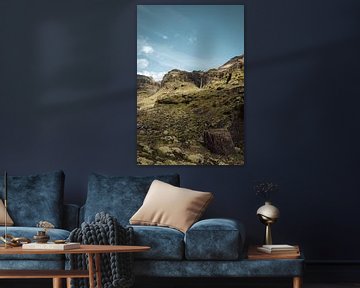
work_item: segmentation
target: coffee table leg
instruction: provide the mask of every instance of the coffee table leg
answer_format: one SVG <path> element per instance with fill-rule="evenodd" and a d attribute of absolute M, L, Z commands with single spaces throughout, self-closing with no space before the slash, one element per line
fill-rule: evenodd
<path fill-rule="evenodd" d="M 293 288 L 301 288 L 302 280 L 302 278 L 298 276 L 297 277 L 293 277 Z"/>
<path fill-rule="evenodd" d="M 53 278 L 53 288 L 62 288 L 62 279 L 60 278 Z"/>
<path fill-rule="evenodd" d="M 97 284 L 97 288 L 102 288 L 101 270 L 101 255 L 97 253 L 95 256 L 95 262 L 96 276 Z"/>
<path fill-rule="evenodd" d="M 90 253 L 88 253 L 88 263 L 89 279 L 89 288 L 95 288 L 94 277 L 94 263 L 93 258 L 94 254 Z"/>
<path fill-rule="evenodd" d="M 65 287 L 70 288 L 71 288 L 71 278 L 66 278 L 66 284 L 67 286 Z"/>

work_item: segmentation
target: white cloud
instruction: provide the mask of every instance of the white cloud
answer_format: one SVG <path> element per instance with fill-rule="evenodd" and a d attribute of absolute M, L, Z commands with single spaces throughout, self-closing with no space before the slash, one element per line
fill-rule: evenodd
<path fill-rule="evenodd" d="M 157 72 L 144 70 L 139 72 L 138 73 L 138 74 L 143 75 L 150 77 L 151 77 L 156 81 L 161 81 L 163 77 L 166 73 L 167 72 Z"/>
<path fill-rule="evenodd" d="M 148 45 L 144 45 L 143 47 L 142 45 L 141 51 L 145 53 L 146 54 L 150 54 L 154 52 L 154 50 L 152 46 Z"/>
<path fill-rule="evenodd" d="M 188 38 L 188 41 L 192 44 L 196 43 L 197 41 L 197 37 L 193 36 L 192 36 Z"/>
<path fill-rule="evenodd" d="M 137 59 L 137 65 L 138 69 L 143 69 L 147 67 L 148 67 L 149 63 L 150 62 L 146 59 L 142 58 L 141 59 Z"/>
<path fill-rule="evenodd" d="M 155 66 L 153 67 L 159 67 L 159 70 L 168 71 L 172 69 L 178 69 L 187 71 L 200 70 L 204 70 L 204 71 L 209 69 L 209 58 L 203 58 L 177 50 L 176 47 L 172 47 L 169 45 L 157 45 L 157 51 L 152 55 L 155 56 L 151 59 Z M 214 66 L 210 68 L 215 68 Z"/>
<path fill-rule="evenodd" d="M 169 37 L 165 34 L 158 32 L 153 32 L 155 35 L 164 40 L 167 40 Z"/>

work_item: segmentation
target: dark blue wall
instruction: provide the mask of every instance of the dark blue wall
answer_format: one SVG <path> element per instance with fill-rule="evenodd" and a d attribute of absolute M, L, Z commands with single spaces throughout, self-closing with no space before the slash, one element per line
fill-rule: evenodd
<path fill-rule="evenodd" d="M 230 4 L 245 4 L 246 86 L 246 165 L 241 167 L 136 167 L 136 4 L 197 4 L 226 3 L 222 1 L 150 1 L 116 0 L 96 1 L 0 0 L 0 170 L 8 170 L 11 175 L 23 175 L 62 168 L 66 174 L 66 201 L 81 204 L 85 200 L 88 174 L 93 171 L 117 175 L 150 175 L 162 173 L 177 172 L 182 175 L 182 186 L 214 192 L 215 199 L 206 216 L 234 217 L 244 222 L 249 233 L 249 242 L 259 243 L 262 238 L 263 227 L 256 218 L 256 209 L 263 203 L 252 191 L 252 181 L 265 178 L 280 184 L 280 190 L 273 202 L 281 209 L 282 217 L 273 229 L 275 242 L 284 243 L 300 243 L 309 260 L 360 260 L 359 237 L 357 208 L 360 203 L 358 178 L 360 157 L 359 133 L 360 75 L 360 2 L 356 0 L 333 1 L 327 0 L 273 0 L 226 1 Z"/>

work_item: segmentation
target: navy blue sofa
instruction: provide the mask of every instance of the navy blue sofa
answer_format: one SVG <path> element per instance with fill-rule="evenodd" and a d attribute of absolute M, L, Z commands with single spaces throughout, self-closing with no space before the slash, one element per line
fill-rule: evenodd
<path fill-rule="evenodd" d="M 151 246 L 151 250 L 143 253 L 135 253 L 135 274 L 139 276 L 162 277 L 297 277 L 302 275 L 303 259 L 281 260 L 260 260 L 255 261 L 246 259 L 245 238 L 245 230 L 241 222 L 231 219 L 216 219 L 201 220 L 193 224 L 185 234 L 175 229 L 155 226 L 137 226 L 133 225 L 135 237 L 135 244 Z M 129 226 L 129 220 L 142 204 L 145 196 L 153 180 L 157 179 L 176 186 L 180 185 L 179 175 L 165 175 L 152 177 L 127 177 L 93 174 L 89 176 L 87 200 L 81 208 L 80 215 L 80 221 L 92 222 L 95 214 L 102 211 L 106 212 L 116 217 L 120 224 L 124 226 Z"/>
<path fill-rule="evenodd" d="M 162 277 L 297 277 L 302 275 L 303 259 L 283 260 L 247 260 L 245 248 L 245 229 L 240 222 L 230 219 L 205 219 L 194 223 L 186 233 L 170 228 L 154 226 L 134 226 L 135 244 L 151 246 L 151 250 L 143 253 L 135 253 L 135 275 L 139 276 Z M 96 213 L 104 211 L 116 217 L 120 224 L 127 227 L 131 217 L 140 207 L 153 180 L 157 179 L 176 186 L 180 184 L 179 175 L 165 175 L 153 177 L 124 177 L 93 174 L 89 176 L 88 192 L 85 204 L 80 209 L 75 205 L 63 205 L 64 179 L 64 174 L 61 170 L 54 172 L 24 177 L 9 177 L 8 184 L 8 208 L 10 214 L 16 225 L 8 229 L 8 233 L 16 237 L 25 237 L 32 238 L 39 229 L 35 227 L 39 221 L 45 220 L 55 224 L 56 228 L 47 231 L 52 240 L 67 238 L 71 230 L 78 226 L 84 221 L 89 222 L 93 221 Z M 63 256 L 51 255 L 0 255 L 0 269 L 65 269 L 65 260 Z M 0 226 L 0 233 L 4 234 L 4 228 Z M 2 186 L 0 191 L 3 196 Z"/>

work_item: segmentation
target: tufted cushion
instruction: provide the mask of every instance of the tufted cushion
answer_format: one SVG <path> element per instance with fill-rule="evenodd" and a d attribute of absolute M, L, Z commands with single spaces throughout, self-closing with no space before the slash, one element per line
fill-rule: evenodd
<path fill-rule="evenodd" d="M 176 186 L 179 186 L 179 175 L 175 174 L 169 175 L 135 177 L 109 176 L 96 174 L 92 174 L 89 176 L 87 197 L 84 207 L 84 219 L 87 223 L 93 221 L 95 214 L 99 212 L 105 212 L 114 216 L 122 226 L 126 226 L 129 222 L 130 217 L 139 209 L 151 184 L 154 179 L 158 179 Z"/>
<path fill-rule="evenodd" d="M 218 218 L 216 219 L 210 219 L 202 220 L 194 224 L 187 232 L 185 236 L 185 258 L 188 260 L 234 260 L 238 259 L 242 250 L 245 239 L 245 231 L 243 225 L 234 220 Z"/>
<path fill-rule="evenodd" d="M 178 230 L 164 227 L 150 226 L 132 226 L 134 233 L 134 244 L 142 246 L 149 246 L 152 248 L 148 251 L 139 253 L 134 253 L 135 259 L 148 259 L 155 260 L 153 259 L 164 260 L 182 260 L 184 256 L 184 234 Z"/>
<path fill-rule="evenodd" d="M 137 212 L 130 218 L 130 223 L 136 225 L 147 225 L 171 227 L 179 230 L 185 233 L 191 225 L 199 219 L 211 201 L 213 197 L 212 193 L 208 192 L 201 192 L 178 187 L 156 180 L 154 180 L 144 200 L 143 204 Z"/>
<path fill-rule="evenodd" d="M 42 220 L 48 221 L 55 225 L 57 228 L 62 226 L 63 206 L 64 178 L 64 173 L 60 171 L 53 172 L 28 176 L 8 176 L 8 211 L 16 226 L 22 226 L 35 227 L 38 222 Z M 1 195 L 4 195 L 2 184 L 0 186 Z M 0 178 L 0 183 L 3 183 L 3 175 Z"/>

